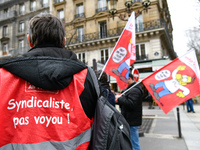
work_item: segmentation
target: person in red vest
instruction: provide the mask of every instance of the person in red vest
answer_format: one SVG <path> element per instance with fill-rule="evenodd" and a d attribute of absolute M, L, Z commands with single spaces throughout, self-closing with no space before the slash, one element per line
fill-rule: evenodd
<path fill-rule="evenodd" d="M 85 65 L 78 60 L 74 52 L 64 49 L 66 41 L 64 27 L 58 18 L 48 13 L 42 13 L 30 19 L 29 26 L 29 31 L 27 37 L 31 49 L 26 53 L 21 56 L 5 60 L 0 62 L 0 94 L 1 98 L 0 105 L 0 149 L 19 150 L 23 149 L 30 150 L 39 150 L 43 149 L 54 150 L 73 150 L 71 149 L 81 150 L 88 149 L 91 137 L 91 125 L 95 110 L 97 98 L 97 94 L 89 72 L 86 65 Z"/>

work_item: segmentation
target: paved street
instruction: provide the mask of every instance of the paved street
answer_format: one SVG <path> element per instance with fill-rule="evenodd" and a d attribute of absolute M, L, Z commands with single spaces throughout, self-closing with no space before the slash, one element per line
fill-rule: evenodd
<path fill-rule="evenodd" d="M 179 135 L 177 119 L 177 110 L 176 108 L 172 110 L 167 114 L 164 113 L 158 106 L 154 106 L 155 109 L 148 109 L 148 106 L 143 106 L 143 125 L 147 123 L 149 123 L 151 127 L 148 129 L 145 128 L 147 127 L 143 127 L 144 132 L 144 136 L 140 138 L 141 149 L 144 150 L 200 150 L 200 104 L 194 104 L 194 109 L 196 113 L 187 113 L 186 109 L 186 105 L 184 108 L 182 105 L 178 106 L 180 111 L 181 128 L 181 132 L 182 134 L 180 139 Z M 148 121 L 145 122 L 145 118 L 147 120 L 152 120 L 150 121 L 152 122 Z"/>

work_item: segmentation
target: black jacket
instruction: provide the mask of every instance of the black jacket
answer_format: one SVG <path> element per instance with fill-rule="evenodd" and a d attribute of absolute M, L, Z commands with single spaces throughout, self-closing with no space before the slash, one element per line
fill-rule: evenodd
<path fill-rule="evenodd" d="M 121 108 L 121 112 L 122 114 L 125 118 L 131 127 L 132 126 L 140 126 L 142 123 L 142 100 L 143 92 L 142 88 L 139 84 L 132 88 L 118 99 L 118 104 L 119 104 Z M 128 89 L 137 83 L 131 83 L 133 84 L 129 85 L 127 89 Z M 124 91 L 126 91 L 125 89 Z"/>
<path fill-rule="evenodd" d="M 29 82 L 35 86 L 47 90 L 59 90 L 63 89 L 68 86 L 73 78 L 73 74 L 75 74 L 79 72 L 87 67 L 77 59 L 76 54 L 68 50 L 51 46 L 45 47 L 41 46 L 39 47 L 35 47 L 30 50 L 25 54 L 19 57 L 13 58 L 6 60 L 0 62 L 0 67 L 2 67 L 13 74 Z M 89 118 L 93 117 L 96 104 L 97 96 L 91 77 L 89 73 L 87 73 L 86 80 L 84 84 L 85 89 L 83 91 L 80 96 L 81 103 L 86 114 Z"/>
<path fill-rule="evenodd" d="M 115 107 L 115 96 L 112 92 L 109 85 L 109 82 L 99 82 L 100 87 L 100 91 L 103 92 L 104 90 L 104 93 L 103 93 L 106 98 L 107 96 L 109 103 Z"/>

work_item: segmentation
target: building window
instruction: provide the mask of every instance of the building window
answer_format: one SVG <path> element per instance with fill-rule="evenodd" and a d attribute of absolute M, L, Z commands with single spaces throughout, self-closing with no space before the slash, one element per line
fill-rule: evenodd
<path fill-rule="evenodd" d="M 49 3 L 48 0 L 43 0 L 42 6 L 44 7 L 48 7 L 49 4 L 47 3 Z"/>
<path fill-rule="evenodd" d="M 84 28 L 82 27 L 78 27 L 77 30 L 77 41 L 82 42 L 83 42 L 84 38 Z"/>
<path fill-rule="evenodd" d="M 8 53 L 8 44 L 3 44 L 3 49 L 2 53 L 3 55 L 7 55 Z"/>
<path fill-rule="evenodd" d="M 24 40 L 19 40 L 19 48 L 24 48 Z"/>
<path fill-rule="evenodd" d="M 19 32 L 21 33 L 25 31 L 25 23 L 24 22 L 20 22 L 19 25 Z"/>
<path fill-rule="evenodd" d="M 23 15 L 25 12 L 25 7 L 24 3 L 22 4 L 20 4 L 19 7 L 19 14 Z"/>
<path fill-rule="evenodd" d="M 58 10 L 58 17 L 60 20 L 64 20 L 64 10 L 62 9 L 60 10 Z"/>
<path fill-rule="evenodd" d="M 35 11 L 36 9 L 36 1 L 35 0 L 31 0 L 30 5 L 30 9 L 31 11 Z"/>
<path fill-rule="evenodd" d="M 104 49 L 100 51 L 101 61 L 102 64 L 105 64 L 109 57 L 108 49 Z"/>
<path fill-rule="evenodd" d="M 135 19 L 135 23 L 136 31 L 137 32 L 143 31 L 143 17 L 144 16 L 140 15 Z"/>
<path fill-rule="evenodd" d="M 78 53 L 77 55 L 79 60 L 83 62 L 85 65 L 86 61 L 85 54 L 83 51 L 82 53 Z"/>
<path fill-rule="evenodd" d="M 103 38 L 107 37 L 107 25 L 105 20 L 104 22 L 100 22 L 99 25 L 99 38 Z"/>
<path fill-rule="evenodd" d="M 25 49 L 24 40 L 19 40 L 19 53 L 24 53 L 25 51 Z"/>
<path fill-rule="evenodd" d="M 4 16 L 7 16 L 8 14 L 8 8 L 4 9 L 3 12 Z"/>
<path fill-rule="evenodd" d="M 106 1 L 107 0 L 98 0 L 98 7 L 97 12 L 103 11 L 107 10 Z"/>
<path fill-rule="evenodd" d="M 80 17 L 84 17 L 84 8 L 83 4 L 80 4 L 76 6 L 76 14 L 75 18 Z"/>
<path fill-rule="evenodd" d="M 4 26 L 3 29 L 3 37 L 9 36 L 8 35 L 8 26 Z"/>
<path fill-rule="evenodd" d="M 146 49 L 145 44 L 137 44 L 136 47 L 136 60 L 142 60 L 147 59 Z"/>

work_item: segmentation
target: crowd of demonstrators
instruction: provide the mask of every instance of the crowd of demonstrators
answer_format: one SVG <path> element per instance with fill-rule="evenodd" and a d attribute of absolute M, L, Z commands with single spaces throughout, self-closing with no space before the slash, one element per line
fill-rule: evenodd
<path fill-rule="evenodd" d="M 13 149 L 24 149 L 28 150 L 45 148 L 46 149 L 60 149 L 65 150 L 78 148 L 83 150 L 88 148 L 91 136 L 91 121 L 94 115 L 97 97 L 93 82 L 86 66 L 78 60 L 75 53 L 64 48 L 66 40 L 64 26 L 58 18 L 48 13 L 41 13 L 30 20 L 29 25 L 29 29 L 27 37 L 31 49 L 20 57 L 10 59 L 0 62 L 1 93 L 0 132 L 0 148 L 12 150 Z M 19 103 L 23 101 L 22 100 L 28 104 L 23 106 Z"/>
<path fill-rule="evenodd" d="M 140 85 L 140 84 L 135 85 L 136 83 L 134 80 L 133 76 L 130 72 L 129 74 L 128 83 L 128 88 L 123 90 L 122 94 L 123 95 L 116 95 L 116 100 L 120 106 L 122 115 L 123 115 L 130 126 L 131 137 L 131 141 L 133 146 L 133 150 L 140 150 L 139 137 L 138 129 L 142 123 L 142 101 L 143 91 L 141 86 Z M 124 95 L 123 92 L 127 91 L 126 92 Z"/>
<path fill-rule="evenodd" d="M 195 113 L 193 106 L 193 99 L 192 98 L 186 101 L 187 108 L 187 112 L 191 112 Z"/>
<path fill-rule="evenodd" d="M 115 96 L 113 92 L 110 88 L 110 87 L 109 83 L 110 84 L 108 80 L 108 75 L 104 72 L 101 71 L 103 70 L 99 70 L 96 72 L 97 76 L 97 77 L 99 81 L 100 91 L 103 92 L 103 95 L 108 98 L 109 103 L 115 107 Z"/>

